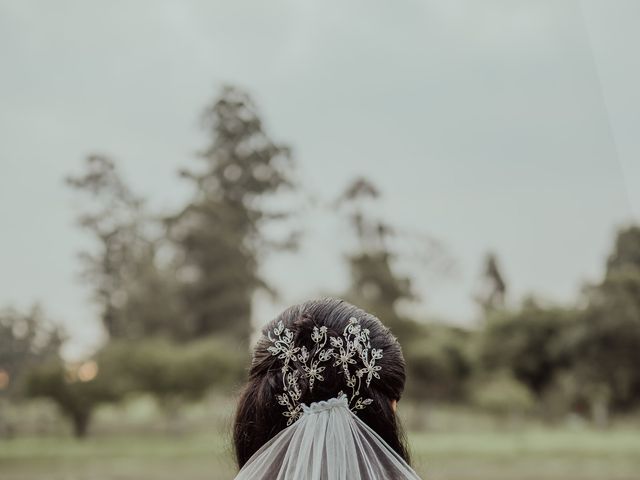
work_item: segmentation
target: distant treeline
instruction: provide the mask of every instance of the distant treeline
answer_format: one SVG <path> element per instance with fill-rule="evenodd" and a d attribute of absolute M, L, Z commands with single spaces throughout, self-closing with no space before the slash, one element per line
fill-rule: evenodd
<path fill-rule="evenodd" d="M 179 175 L 193 187 L 187 203 L 172 213 L 151 211 L 146 201 L 124 180 L 113 159 L 98 154 L 88 157 L 81 172 L 67 178 L 67 183 L 79 196 L 78 224 L 93 241 L 91 248 L 79 253 L 83 280 L 90 289 L 109 340 L 87 361 L 70 364 L 59 356 L 66 335 L 48 321 L 40 309 L 24 312 L 7 309 L 0 313 L 0 401 L 18 401 L 39 396 L 51 398 L 71 421 L 78 436 L 85 435 L 95 408 L 105 402 L 118 402 L 135 393 L 153 394 L 168 413 L 175 412 L 183 401 L 196 400 L 213 388 L 230 392 L 241 383 L 247 367 L 252 327 L 252 302 L 259 291 L 275 296 L 279 292 L 260 272 L 267 256 L 297 249 L 305 235 L 304 218 L 314 208 L 323 208 L 345 219 L 355 239 L 354 247 L 335 261 L 347 261 L 351 284 L 345 292 L 324 292 L 347 299 L 380 317 L 402 341 L 409 374 L 407 397 L 423 403 L 451 402 L 469 404 L 501 414 L 538 415 L 552 422 L 574 412 L 605 427 L 610 414 L 639 407 L 640 398 L 640 227 L 621 228 L 606 264 L 606 274 L 598 283 L 585 286 L 581 296 L 569 305 L 550 305 L 530 297 L 514 307 L 506 302 L 508 289 L 495 255 L 487 255 L 482 291 L 477 294 L 478 322 L 473 327 L 463 328 L 403 315 L 402 304 L 417 300 L 421 295 L 411 271 L 401 273 L 398 264 L 410 254 L 401 246 L 403 239 L 413 243 L 411 262 L 419 268 L 433 268 L 434 259 L 447 261 L 441 247 L 424 232 L 407 232 L 370 213 L 370 204 L 379 200 L 380 192 L 367 178 L 354 179 L 339 198 L 318 202 L 318 195 L 298 181 L 291 148 L 270 138 L 248 93 L 229 85 L 205 112 L 204 123 L 212 138 L 193 169 L 183 169 Z"/>

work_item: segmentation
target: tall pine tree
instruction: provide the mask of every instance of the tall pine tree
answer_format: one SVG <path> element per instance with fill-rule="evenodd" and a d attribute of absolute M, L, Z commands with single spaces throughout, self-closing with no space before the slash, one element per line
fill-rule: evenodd
<path fill-rule="evenodd" d="M 248 94 L 237 88 L 229 86 L 223 89 L 220 96 L 206 112 L 205 121 L 212 138 L 211 145 L 201 154 L 202 166 L 199 170 L 185 170 L 181 174 L 195 185 L 195 193 L 190 203 L 179 213 L 168 220 L 169 232 L 180 252 L 182 292 L 194 335 L 228 334 L 244 342 L 248 341 L 251 330 L 251 311 L 253 294 L 260 288 L 271 290 L 260 274 L 259 267 L 262 258 L 272 250 L 291 246 L 293 237 L 288 235 L 280 241 L 268 239 L 265 227 L 286 217 L 288 212 L 271 210 L 266 205 L 280 190 L 293 187 L 290 148 L 272 140 L 265 132 L 256 107 Z"/>
<path fill-rule="evenodd" d="M 346 296 L 349 300 L 371 312 L 383 320 L 401 340 L 407 340 L 417 331 L 418 326 L 414 321 L 399 314 L 398 307 L 401 301 L 410 301 L 416 299 L 409 276 L 398 275 L 393 266 L 396 255 L 389 247 L 386 239 L 393 234 L 392 228 L 383 221 L 372 218 L 366 213 L 365 204 L 379 198 L 380 192 L 368 179 L 360 178 L 352 182 L 338 200 L 338 204 L 347 210 L 348 219 L 356 235 L 357 241 L 357 248 L 346 256 L 350 269 L 351 283 Z"/>

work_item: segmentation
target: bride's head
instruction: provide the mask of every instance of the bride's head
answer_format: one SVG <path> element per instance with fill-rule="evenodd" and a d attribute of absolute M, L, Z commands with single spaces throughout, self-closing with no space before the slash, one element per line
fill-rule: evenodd
<path fill-rule="evenodd" d="M 234 442 L 238 465 L 242 467 L 256 451 L 302 413 L 301 405 L 346 395 L 354 412 L 403 458 L 408 461 L 408 454 L 394 408 L 403 391 L 405 380 L 405 363 L 398 341 L 378 318 L 342 300 L 331 298 L 325 298 L 290 307 L 265 326 L 255 348 L 247 384 L 240 397 L 234 425 Z M 362 332 L 351 336 L 348 331 Z M 317 368 L 311 372 L 314 362 Z M 369 343 L 361 348 L 363 341 Z M 355 330 L 349 330 L 350 323 Z"/>

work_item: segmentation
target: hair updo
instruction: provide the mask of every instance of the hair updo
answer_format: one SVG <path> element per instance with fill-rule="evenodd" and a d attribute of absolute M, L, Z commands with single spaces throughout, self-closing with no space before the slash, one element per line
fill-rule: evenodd
<path fill-rule="evenodd" d="M 405 363 L 400 346 L 397 340 L 378 318 L 340 299 L 326 298 L 310 301 L 290 307 L 265 326 L 254 350 L 247 383 L 240 396 L 234 424 L 234 444 L 238 466 L 242 467 L 253 454 L 269 440 L 286 427 L 288 418 L 282 414 L 285 408 L 278 403 L 277 396 L 283 394 L 282 361 L 267 349 L 272 345 L 266 335 L 279 321 L 294 334 L 294 345 L 298 347 L 304 346 L 311 351 L 315 347 L 311 337 L 314 327 L 327 327 L 329 335 L 341 337 L 351 317 L 355 317 L 362 327 L 369 330 L 369 339 L 373 348 L 382 350 L 382 358 L 375 363 L 383 368 L 379 371 L 380 378 L 373 378 L 369 386 L 363 383 L 360 389 L 361 396 L 372 399 L 372 403 L 365 408 L 356 412 L 357 416 L 378 434 L 394 450 L 409 463 L 409 458 L 401 428 L 392 406 L 392 401 L 400 399 L 405 385 Z M 313 384 L 313 390 L 309 388 L 308 380 L 300 371 L 298 382 L 301 392 L 300 402 L 308 404 L 336 397 L 339 392 L 350 392 L 345 375 L 330 362 L 322 373 L 325 380 Z"/>

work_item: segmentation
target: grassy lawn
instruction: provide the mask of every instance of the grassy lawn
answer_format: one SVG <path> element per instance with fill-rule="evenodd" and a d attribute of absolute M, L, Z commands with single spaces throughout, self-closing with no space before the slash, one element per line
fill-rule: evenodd
<path fill-rule="evenodd" d="M 527 429 L 520 432 L 441 432 L 412 434 L 410 439 L 415 465 L 423 476 L 435 480 L 547 480 L 591 480 L 640 480 L 640 435 L 637 430 L 617 429 L 605 432 L 589 430 L 572 431 L 547 429 Z M 193 434 L 181 436 L 104 434 L 80 442 L 68 437 L 21 437 L 0 442 L 0 480 L 126 480 L 213 480 L 233 478 L 234 469 L 227 435 Z"/>

